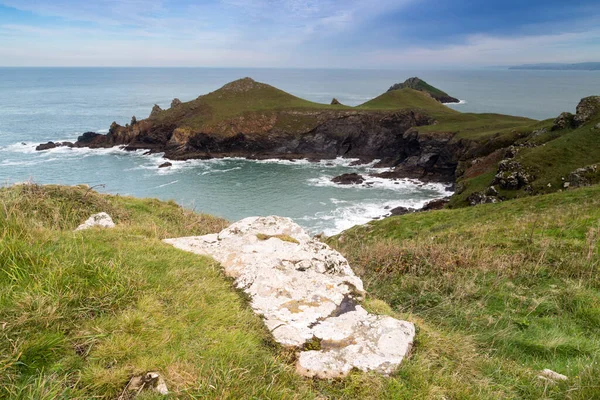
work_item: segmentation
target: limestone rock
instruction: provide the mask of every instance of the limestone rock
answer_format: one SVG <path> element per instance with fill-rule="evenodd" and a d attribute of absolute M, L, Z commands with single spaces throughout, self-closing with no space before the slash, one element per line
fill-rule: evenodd
<path fill-rule="evenodd" d="M 543 369 L 538 376 L 540 379 L 553 382 L 564 381 L 568 380 L 568 377 L 564 375 L 558 373 L 549 369 Z"/>
<path fill-rule="evenodd" d="M 111 217 L 105 212 L 101 212 L 93 215 L 82 224 L 78 226 L 75 230 L 76 231 L 84 230 L 89 229 L 94 227 L 107 228 L 111 228 L 116 227 Z"/>
<path fill-rule="evenodd" d="M 357 304 L 364 296 L 363 282 L 353 272 L 345 258 L 327 245 L 312 238 L 299 226 L 287 218 L 273 216 L 269 217 L 250 217 L 233 224 L 217 234 L 163 240 L 177 248 L 198 254 L 211 256 L 221 264 L 226 275 L 233 278 L 236 286 L 250 296 L 252 309 L 260 315 L 276 341 L 284 346 L 299 347 L 316 338 L 321 341 L 321 350 L 301 351 L 296 369 L 304 375 L 322 377 L 332 376 L 337 377 L 344 376 L 354 367 L 364 370 L 372 370 L 386 374 L 392 371 L 408 353 L 414 337 L 414 326 L 408 322 L 398 321 L 392 318 L 370 315 Z"/>
<path fill-rule="evenodd" d="M 512 190 L 516 190 L 529 185 L 534 178 L 529 174 L 525 170 L 520 163 L 510 159 L 504 159 L 498 165 L 498 172 L 495 177 L 492 185 L 498 184 L 503 189 Z"/>
<path fill-rule="evenodd" d="M 160 374 L 156 372 L 148 372 L 148 373 L 138 376 L 133 377 L 128 384 L 126 389 L 130 391 L 135 391 L 136 394 L 144 390 L 149 390 L 153 391 L 162 395 L 168 395 L 169 393 L 168 388 L 164 380 Z"/>

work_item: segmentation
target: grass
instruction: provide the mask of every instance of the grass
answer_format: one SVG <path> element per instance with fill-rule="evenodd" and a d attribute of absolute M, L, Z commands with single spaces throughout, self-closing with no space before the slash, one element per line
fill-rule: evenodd
<path fill-rule="evenodd" d="M 414 321 L 418 330 L 414 351 L 391 378 L 356 372 L 342 380 L 315 380 L 301 378 L 294 373 L 294 354 L 276 345 L 246 301 L 211 259 L 180 251 L 162 243 L 162 238 L 219 232 L 226 224 L 223 220 L 187 211 L 170 202 L 99 194 L 84 187 L 22 185 L 0 190 L 0 399 L 118 398 L 131 376 L 156 369 L 164 376 L 173 398 L 366 399 L 411 399 L 600 398 L 598 374 L 600 311 L 599 277 L 600 187 L 595 187 L 474 208 L 418 213 L 380 221 L 350 231 L 331 241 L 346 255 L 364 280 L 370 295 L 363 305 L 370 311 Z M 76 226 L 97 211 L 109 211 L 117 224 L 115 229 L 72 232 Z M 570 376 L 567 382 L 549 386 L 535 378 L 537 370 L 549 368 Z"/>
<path fill-rule="evenodd" d="M 600 185 L 576 190 L 468 208 L 418 213 L 390 218 L 352 229 L 330 240 L 349 260 L 357 273 L 362 276 L 369 294 L 390 304 L 392 313 L 411 316 L 419 328 L 414 356 L 399 370 L 406 392 L 417 398 L 465 398 L 600 399 L 600 209 Z M 535 378 L 536 371 L 547 368 L 569 376 L 568 382 L 548 386 Z"/>
<path fill-rule="evenodd" d="M 532 191 L 528 192 L 523 189 L 517 190 L 500 190 L 502 196 L 508 199 L 527 196 L 532 193 L 537 194 L 549 193 L 564 189 L 564 182 L 568 181 L 569 174 L 576 169 L 600 162 L 600 143 L 598 139 L 599 131 L 593 127 L 600 122 L 600 115 L 596 117 L 576 129 L 565 129 L 551 132 L 552 120 L 541 121 L 533 124 L 525 124 L 515 129 L 508 129 L 498 132 L 492 136 L 484 132 L 477 133 L 484 141 L 483 150 L 490 152 L 496 149 L 505 148 L 512 144 L 521 145 L 515 159 L 534 178 L 531 183 Z M 475 192 L 484 192 L 491 184 L 497 172 L 499 159 L 489 162 L 484 157 L 478 159 L 479 163 L 472 167 L 467 164 L 466 173 L 458 178 L 459 183 L 466 189 L 452 197 L 449 207 L 457 207 L 466 205 L 468 196 Z M 600 176 L 591 177 L 592 184 L 600 182 Z M 474 169 L 479 170 L 477 174 L 470 173 Z M 484 164 L 486 169 L 481 169 Z"/>
<path fill-rule="evenodd" d="M 256 235 L 257 237 L 260 241 L 264 241 L 272 238 L 276 238 L 282 241 L 288 242 L 296 244 L 299 244 L 298 240 L 288 235 L 283 234 L 271 235 L 269 235 L 260 233 Z"/>
<path fill-rule="evenodd" d="M 413 89 L 405 88 L 384 93 L 381 95 L 357 107 L 358 109 L 369 110 L 395 110 L 400 109 L 423 110 L 430 112 L 434 116 L 442 116 L 458 114 L 458 112 L 440 103 L 425 93 Z"/>

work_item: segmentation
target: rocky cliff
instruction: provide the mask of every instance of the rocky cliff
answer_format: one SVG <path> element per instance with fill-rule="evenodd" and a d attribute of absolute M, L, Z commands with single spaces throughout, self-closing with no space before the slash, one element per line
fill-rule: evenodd
<path fill-rule="evenodd" d="M 449 132 L 438 134 L 419 134 L 417 128 L 438 123 L 436 117 L 441 112 L 451 112 L 428 95 L 411 89 L 403 89 L 401 98 L 383 107 L 348 107 L 340 104 L 326 105 L 305 101 L 268 85 L 245 78 L 226 85 L 218 90 L 186 103 L 175 100 L 166 111 L 155 105 L 148 119 L 138 120 L 133 116 L 130 124 L 122 126 L 114 122 L 106 135 L 90 132 L 83 134 L 72 146 L 96 148 L 122 146 L 129 150 L 145 149 L 154 152 L 163 152 L 168 159 L 202 159 L 226 157 L 244 157 L 254 159 L 276 158 L 289 159 L 305 158 L 312 159 L 327 159 L 339 157 L 359 158 L 363 160 L 381 160 L 380 165 L 397 166 L 395 176 L 423 177 L 432 180 L 453 181 L 458 151 L 448 144 L 454 135 Z"/>

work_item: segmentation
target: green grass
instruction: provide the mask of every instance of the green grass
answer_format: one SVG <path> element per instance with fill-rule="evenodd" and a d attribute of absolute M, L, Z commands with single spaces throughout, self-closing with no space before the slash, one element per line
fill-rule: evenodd
<path fill-rule="evenodd" d="M 405 89 L 394 90 L 383 94 L 357 107 L 358 109 L 371 110 L 392 110 L 401 109 L 424 110 L 430 112 L 432 116 L 449 115 L 459 114 L 458 112 L 440 103 L 436 100 L 422 92 L 412 89 L 405 88 Z"/>
<path fill-rule="evenodd" d="M 117 398 L 133 375 L 156 369 L 164 376 L 173 398 L 368 399 L 412 399 L 599 398 L 600 299 L 599 286 L 600 188 L 596 187 L 465 209 L 412 214 L 380 221 L 352 230 L 333 240 L 365 281 L 369 294 L 364 306 L 371 311 L 414 321 L 418 330 L 413 353 L 390 378 L 354 371 L 347 379 L 326 381 L 301 378 L 294 373 L 294 354 L 276 345 L 241 293 L 235 290 L 213 260 L 177 250 L 161 242 L 162 238 L 218 232 L 226 223 L 222 220 L 184 210 L 172 202 L 98 194 L 83 187 L 23 185 L 0 190 L 0 398 L 43 399 L 68 398 Z M 111 213 L 118 228 L 72 232 L 77 225 L 99 210 Z M 569 381 L 551 387 L 534 378 L 543 367 L 569 375 Z"/>
<path fill-rule="evenodd" d="M 523 145 L 519 150 L 514 160 L 522 165 L 523 169 L 529 172 L 534 178 L 531 184 L 533 194 L 549 193 L 564 189 L 564 182 L 568 180 L 569 174 L 576 169 L 600 162 L 600 131 L 593 127 L 600 122 L 599 115 L 577 129 L 570 129 L 551 131 L 552 120 L 546 120 L 531 124 L 525 124 L 515 129 L 506 129 L 490 136 L 489 132 L 479 132 L 475 135 L 483 137 L 484 149 L 490 152 L 496 149 L 507 147 L 512 144 Z M 480 159 L 487 168 L 476 176 L 458 176 L 458 181 L 466 189 L 452 197 L 449 207 L 457 207 L 466 205 L 468 196 L 475 192 L 484 192 L 491 184 L 498 169 L 498 160 L 492 163 L 486 163 L 485 159 Z M 507 199 L 529 196 L 530 192 L 519 190 L 500 190 L 500 194 Z M 539 129 L 546 129 L 545 133 L 532 134 Z M 593 183 L 599 183 L 600 175 L 592 179 Z M 469 175 L 469 165 L 467 160 L 466 170 Z M 436 129 L 445 124 L 435 125 Z M 460 133 L 457 138 L 465 135 Z"/>
<path fill-rule="evenodd" d="M 600 185 L 571 191 L 455 210 L 444 210 L 394 217 L 352 229 L 330 240 L 350 261 L 356 272 L 362 276 L 369 294 L 390 303 L 393 313 L 410 315 L 420 329 L 414 357 L 403 366 L 400 372 L 407 391 L 417 398 L 461 398 L 600 399 L 600 209 Z M 544 367 L 568 375 L 568 382 L 552 386 L 545 385 L 534 377 Z"/>

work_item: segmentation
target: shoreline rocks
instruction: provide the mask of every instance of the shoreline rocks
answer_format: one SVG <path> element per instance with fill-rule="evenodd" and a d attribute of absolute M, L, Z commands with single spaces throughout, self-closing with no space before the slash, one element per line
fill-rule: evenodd
<path fill-rule="evenodd" d="M 361 175 L 357 173 L 346 173 L 341 175 L 340 175 L 332 179 L 332 182 L 343 185 L 357 184 L 361 184 L 365 182 L 365 178 Z"/>
<path fill-rule="evenodd" d="M 299 352 L 296 368 L 298 373 L 304 376 L 323 378 L 344 377 L 354 368 L 388 374 L 392 372 L 408 354 L 414 339 L 415 329 L 413 324 L 386 316 L 378 316 L 367 313 L 359 304 L 364 295 L 363 283 L 353 272 L 345 258 L 335 250 L 311 237 L 298 225 L 286 218 L 272 216 L 247 218 L 233 224 L 218 234 L 170 239 L 163 241 L 180 249 L 198 254 L 211 256 L 221 263 L 226 275 L 233 278 L 236 286 L 250 296 L 252 309 L 260 315 L 276 341 L 284 346 L 297 348 Z M 314 340 L 319 343 L 319 349 L 302 351 L 304 345 Z"/>

